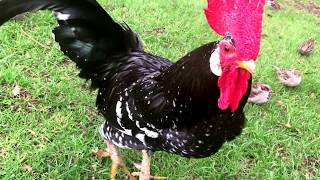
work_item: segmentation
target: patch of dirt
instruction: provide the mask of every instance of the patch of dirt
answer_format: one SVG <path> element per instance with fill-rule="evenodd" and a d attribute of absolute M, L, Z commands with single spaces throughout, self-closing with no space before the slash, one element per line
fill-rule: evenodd
<path fill-rule="evenodd" d="M 145 31 L 146 34 L 150 34 L 158 36 L 162 35 L 165 31 L 165 28 L 159 27 L 161 28 L 156 28 L 149 30 Z"/>
<path fill-rule="evenodd" d="M 278 122 L 277 128 L 278 127 L 288 129 L 290 133 L 289 135 L 290 135 L 297 138 L 301 138 L 301 134 L 302 134 L 301 130 L 295 127 L 291 124 L 289 122 L 285 123 Z"/>
<path fill-rule="evenodd" d="M 21 14 L 14 16 L 16 17 L 10 18 L 16 21 L 21 21 L 25 19 L 29 16 L 30 16 L 31 13 L 27 13 L 29 12 Z"/>
<path fill-rule="evenodd" d="M 320 168 L 320 157 L 314 156 L 309 156 L 307 157 L 303 160 L 303 161 L 302 165 L 304 170 L 305 170 L 306 174 L 306 176 L 313 177 L 317 175 L 317 170 L 319 170 Z"/>
<path fill-rule="evenodd" d="M 21 102 L 26 101 L 26 103 L 23 108 L 28 112 L 29 112 L 35 107 L 40 104 L 40 101 L 31 95 L 32 94 L 25 89 L 22 89 L 20 92 L 20 93 L 18 97 L 19 98 Z M 17 110 L 19 109 L 19 104 L 18 107 L 13 108 Z"/>
<path fill-rule="evenodd" d="M 276 156 L 282 159 L 286 159 L 288 158 L 290 154 L 286 147 L 283 145 L 278 145 L 276 151 Z"/>
<path fill-rule="evenodd" d="M 12 91 L 15 100 L 10 103 L 4 104 L 0 104 L 0 107 L 6 108 L 10 108 L 15 111 L 20 111 L 18 110 L 23 109 L 28 112 L 29 112 L 38 105 L 40 104 L 40 101 L 38 99 L 31 95 L 31 93 L 27 90 L 26 89 L 15 86 L 13 93 Z M 19 88 L 16 88 L 17 87 Z"/>
<path fill-rule="evenodd" d="M 240 164 L 241 174 L 247 174 L 250 170 L 256 163 L 256 160 L 254 156 L 252 155 L 248 155 L 245 159 L 241 160 Z"/>
<path fill-rule="evenodd" d="M 96 119 L 98 114 L 99 114 L 98 109 L 94 106 L 89 106 L 87 109 L 87 113 L 86 113 L 90 119 L 90 120 L 94 121 L 92 120 Z"/>
<path fill-rule="evenodd" d="M 68 58 L 64 58 L 61 62 L 61 64 L 68 66 L 73 64 L 73 61 Z"/>
<path fill-rule="evenodd" d="M 316 16 L 320 17 L 320 5 L 317 4 L 312 2 L 304 3 L 305 2 L 293 1 L 285 0 L 284 2 L 288 5 L 300 10 L 306 11 Z"/>
<path fill-rule="evenodd" d="M 21 90 L 18 97 L 22 100 L 26 99 L 27 97 L 31 97 L 31 95 L 27 90 L 23 89 L 24 90 Z"/>
<path fill-rule="evenodd" d="M 6 149 L 4 148 L 0 148 L 0 159 L 4 159 L 7 155 L 8 154 Z"/>
<path fill-rule="evenodd" d="M 1 83 L 0 86 L 3 87 L 5 88 L 3 89 L 13 89 L 11 92 L 11 93 L 13 97 L 13 101 L 6 102 L 8 101 L 3 102 L 2 100 L 2 96 L 0 96 L 0 110 L 9 108 L 14 111 L 18 111 L 22 109 L 23 109 L 28 112 L 29 112 L 38 105 L 40 104 L 40 102 L 37 97 L 32 96 L 30 92 L 27 90 L 18 86 L 19 85 L 13 86 L 6 83 Z"/>
<path fill-rule="evenodd" d="M 90 84 L 86 83 L 85 83 L 81 85 L 80 88 L 82 91 L 88 91 L 89 89 L 89 91 L 93 89 L 91 88 Z"/>
<path fill-rule="evenodd" d="M 50 82 L 53 80 L 50 79 L 50 75 L 48 71 L 44 71 L 40 73 L 43 78 L 44 78 L 46 82 Z"/>
<path fill-rule="evenodd" d="M 299 9 L 308 11 L 308 12 L 320 17 L 320 6 L 312 2 L 311 3 L 307 3 L 297 2 L 295 5 L 295 7 Z"/>

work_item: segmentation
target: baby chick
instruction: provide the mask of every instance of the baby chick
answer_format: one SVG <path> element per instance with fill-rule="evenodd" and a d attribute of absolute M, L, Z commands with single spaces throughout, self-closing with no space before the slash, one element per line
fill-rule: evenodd
<path fill-rule="evenodd" d="M 272 94 L 272 90 L 271 86 L 270 86 L 266 84 L 259 83 L 255 83 L 252 85 L 251 92 L 251 93 L 248 99 L 248 103 L 249 102 L 257 104 L 262 104 L 268 102 L 271 98 Z"/>
<path fill-rule="evenodd" d="M 302 55 L 308 55 L 312 54 L 315 48 L 315 46 L 316 42 L 314 38 L 311 38 L 307 40 L 300 44 L 299 48 L 298 49 L 299 53 Z"/>
<path fill-rule="evenodd" d="M 301 83 L 302 77 L 301 73 L 298 70 L 294 69 L 286 69 L 280 68 L 274 65 L 272 66 L 275 68 L 278 78 L 281 82 L 283 84 L 286 86 L 293 87 L 297 86 Z"/>
<path fill-rule="evenodd" d="M 281 8 L 280 4 L 275 0 L 267 0 L 267 4 L 271 10 L 280 10 Z"/>

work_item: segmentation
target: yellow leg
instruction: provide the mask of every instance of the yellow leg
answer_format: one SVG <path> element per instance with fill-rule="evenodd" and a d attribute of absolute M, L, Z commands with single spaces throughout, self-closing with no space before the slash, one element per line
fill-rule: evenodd
<path fill-rule="evenodd" d="M 111 171 L 110 176 L 111 180 L 115 180 L 115 179 L 117 172 L 117 164 L 112 162 L 111 169 Z"/>
<path fill-rule="evenodd" d="M 148 150 L 142 150 L 142 154 L 143 156 L 141 166 L 140 168 L 140 172 L 135 172 L 131 174 L 134 176 L 138 176 L 139 178 L 139 180 L 149 180 L 153 179 L 158 180 L 166 179 L 166 177 L 162 177 L 152 176 L 150 174 L 150 165 L 151 159 L 147 151 Z"/>
<path fill-rule="evenodd" d="M 131 179 L 129 180 L 134 180 L 134 177 L 133 177 L 128 169 L 123 162 L 123 161 L 115 146 L 110 141 L 106 141 L 107 147 L 108 145 L 108 150 L 110 157 L 112 161 L 110 176 L 110 178 L 111 180 L 115 180 L 116 178 L 117 171 L 119 167 L 120 167 L 125 174 Z"/>

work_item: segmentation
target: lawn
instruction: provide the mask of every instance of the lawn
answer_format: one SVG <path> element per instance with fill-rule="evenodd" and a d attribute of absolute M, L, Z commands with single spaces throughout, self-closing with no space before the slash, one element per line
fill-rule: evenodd
<path fill-rule="evenodd" d="M 63 56 L 52 39 L 51 32 L 56 23 L 51 13 L 42 12 L 35 14 L 31 14 L 21 20 L 11 21 L 0 28 L 0 179 L 108 179 L 111 160 L 95 158 L 92 154 L 92 150 L 106 148 L 97 130 L 104 119 L 95 111 L 95 101 L 96 93 L 89 90 L 89 83 L 77 77 L 78 71 L 72 62 Z M 258 66 L 257 72 L 254 76 L 254 81 L 266 83 L 272 86 L 274 92 L 271 102 L 260 106 L 248 104 L 245 109 L 248 121 L 243 133 L 235 140 L 225 144 L 217 154 L 205 159 L 189 159 L 157 151 L 153 156 L 152 173 L 172 179 L 192 180 L 201 179 L 320 179 L 320 44 L 316 45 L 315 53 L 308 57 L 302 57 L 297 52 L 298 45 L 306 39 L 312 37 L 320 42 L 320 12 L 315 8 L 309 12 L 296 5 L 297 0 L 280 1 L 283 8 L 279 11 L 272 11 L 267 7 L 264 19 L 263 35 L 261 51 L 257 62 Z M 191 50 L 205 43 L 219 39 L 206 23 L 202 10 L 205 5 L 205 0 L 172 1 L 162 0 L 147 1 L 141 0 L 100 0 L 102 5 L 117 21 L 124 21 L 142 36 L 147 51 L 176 60 Z M 282 67 L 295 67 L 303 73 L 303 80 L 301 86 L 294 88 L 286 88 L 280 84 L 275 74 L 272 63 Z M 130 170 L 134 170 L 132 163 L 140 160 L 140 152 L 122 150 Z M 20 97 L 13 97 L 12 91 L 16 84 L 20 86 Z M 119 180 L 125 177 L 120 173 Z M 314 2 L 320 6 L 320 0 Z"/>

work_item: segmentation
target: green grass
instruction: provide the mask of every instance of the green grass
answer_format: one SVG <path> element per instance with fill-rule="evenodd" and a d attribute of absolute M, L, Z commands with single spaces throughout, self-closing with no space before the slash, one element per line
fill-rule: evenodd
<path fill-rule="evenodd" d="M 51 38 L 51 29 L 57 24 L 49 12 L 44 12 L 29 16 L 23 21 L 12 21 L 0 27 L 0 179 L 87 179 L 91 177 L 99 179 L 109 179 L 110 159 L 99 160 L 92 156 L 91 151 L 96 148 L 105 148 L 103 141 L 96 130 L 104 120 L 95 111 L 95 93 L 88 90 L 88 84 L 77 77 L 78 70 L 66 60 Z M 312 36 L 320 42 L 320 18 L 289 6 L 280 11 L 275 12 L 265 9 L 273 17 L 265 16 L 261 52 L 258 61 L 258 70 L 254 77 L 254 81 L 270 84 L 275 92 L 270 103 L 260 106 L 246 105 L 247 125 L 240 137 L 233 141 L 225 144 L 216 155 L 203 159 L 188 159 L 161 152 L 154 153 L 151 172 L 172 179 L 181 179 L 186 180 L 201 179 L 320 179 L 320 64 L 320 52 L 319 43 L 314 54 L 309 57 L 302 57 L 296 52 L 300 42 Z M 175 60 L 194 48 L 207 42 L 217 40 L 218 36 L 214 34 L 208 26 L 202 13 L 206 0 L 175 1 L 113 0 L 102 3 L 105 8 L 117 20 L 126 22 L 141 35 L 148 51 Z M 295 67 L 303 72 L 303 82 L 298 88 L 285 88 L 278 81 L 270 64 L 276 64 L 283 67 Z M 131 170 L 134 170 L 132 163 L 141 159 L 138 152 L 123 150 L 124 156 Z M 16 83 L 22 88 L 26 97 L 21 99 L 12 97 L 12 89 Z M 32 171 L 26 170 L 25 165 L 32 166 Z M 120 174 L 120 180 L 124 177 Z"/>

